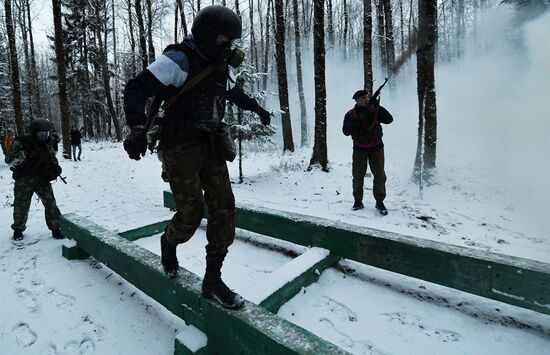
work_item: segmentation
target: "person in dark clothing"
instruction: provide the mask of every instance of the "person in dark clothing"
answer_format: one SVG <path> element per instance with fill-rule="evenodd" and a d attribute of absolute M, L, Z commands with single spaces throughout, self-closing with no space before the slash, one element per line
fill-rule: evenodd
<path fill-rule="evenodd" d="M 352 96 L 356 103 L 355 107 L 345 114 L 342 131 L 345 136 L 352 136 L 353 142 L 352 170 L 353 180 L 353 196 L 355 201 L 352 210 L 364 209 L 363 198 L 364 178 L 366 174 L 368 164 L 373 175 L 373 194 L 376 202 L 375 206 L 379 213 L 386 216 L 388 212 L 383 202 L 386 196 L 386 187 L 385 189 L 386 176 L 384 168 L 384 145 L 382 139 L 383 133 L 381 123 L 386 124 L 393 122 L 393 116 L 383 107 L 377 102 L 369 103 L 370 93 L 366 90 L 359 90 Z"/>
<path fill-rule="evenodd" d="M 71 139 L 72 152 L 74 161 L 80 161 L 81 159 L 81 154 L 82 150 L 81 143 L 82 135 L 80 131 L 78 130 L 76 126 L 73 126 L 70 131 Z M 76 150 L 78 147 L 78 157 L 76 154 Z"/>
<path fill-rule="evenodd" d="M 195 17 L 190 35 L 178 44 L 168 46 L 160 57 L 126 84 L 124 99 L 124 106 L 127 123 L 132 129 L 123 146 L 131 159 L 139 160 L 145 153 L 147 147 L 145 107 L 147 98 L 154 96 L 174 101 L 164 114 L 161 132 L 161 147 L 168 180 L 176 202 L 176 213 L 161 238 L 161 263 L 166 273 L 171 277 L 176 277 L 179 266 L 176 254 L 176 246 L 187 241 L 193 236 L 203 217 L 204 201 L 207 205 L 209 216 L 207 229 L 206 270 L 202 286 L 202 296 L 214 300 L 227 308 L 237 309 L 243 305 L 244 299 L 227 287 L 221 278 L 221 267 L 235 235 L 235 203 L 225 159 L 221 158 L 219 147 L 215 143 L 215 133 L 221 128 L 227 100 L 246 110 L 252 111 L 259 115 L 264 126 L 270 124 L 270 113 L 261 107 L 236 84 L 230 66 L 238 67 L 239 50 L 233 42 L 241 37 L 242 27 L 240 19 L 232 10 L 220 5 L 212 5 L 202 9 Z"/>
<path fill-rule="evenodd" d="M 36 193 L 44 205 L 47 226 L 52 232 L 52 236 L 57 239 L 64 238 L 60 230 L 59 218 L 60 212 L 57 206 L 52 187 L 50 181 L 56 179 L 62 172 L 50 143 L 49 144 L 51 124 L 47 119 L 36 119 L 29 124 L 30 135 L 16 137 L 12 149 L 8 152 L 5 160 L 13 172 L 14 183 L 14 208 L 12 229 L 14 229 L 13 240 L 23 240 L 23 232 L 26 228 L 28 213 L 33 194 Z"/>
<path fill-rule="evenodd" d="M 58 145 L 60 141 L 60 138 L 56 130 L 54 129 L 53 128 L 50 139 L 51 141 L 52 147 L 55 153 L 59 152 L 58 151 Z"/>

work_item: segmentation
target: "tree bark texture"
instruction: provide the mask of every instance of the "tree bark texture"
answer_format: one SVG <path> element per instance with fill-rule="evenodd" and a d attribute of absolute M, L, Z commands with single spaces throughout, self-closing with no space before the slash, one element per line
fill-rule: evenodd
<path fill-rule="evenodd" d="M 308 131 L 307 114 L 304 94 L 303 85 L 302 71 L 301 52 L 301 40 L 300 29 L 298 25 L 298 4 L 297 0 L 292 0 L 295 36 L 295 50 L 296 64 L 297 78 L 299 99 L 300 103 L 301 119 L 301 147 L 307 146 L 308 142 Z"/>
<path fill-rule="evenodd" d="M 325 62 L 325 42 L 324 25 L 324 0 L 314 0 L 314 27 L 313 31 L 314 35 L 314 71 L 315 93 L 315 128 L 313 153 L 310 162 L 310 167 L 315 164 L 319 164 L 324 172 L 328 172 L 327 134 L 326 99 Z"/>
<path fill-rule="evenodd" d="M 102 38 L 102 31 L 107 35 L 107 30 L 105 24 L 103 24 L 97 28 L 97 34 L 99 50 L 99 57 L 104 93 L 111 120 L 115 127 L 115 132 L 117 141 L 122 141 L 122 136 L 121 129 L 111 95 L 110 82 L 110 78 L 108 66 L 106 42 L 104 45 Z M 102 7 L 103 13 L 103 17 L 101 12 L 99 12 L 99 6 L 96 10 L 96 14 L 99 22 L 101 18 L 107 18 L 105 6 Z"/>
<path fill-rule="evenodd" d="M 152 38 L 153 30 L 153 20 L 152 5 L 151 0 L 146 0 L 147 12 L 147 30 L 148 52 L 148 63 L 152 63 L 155 59 L 156 56 Z"/>
<path fill-rule="evenodd" d="M 141 0 L 135 0 L 135 6 L 136 16 L 138 24 L 139 50 L 140 57 L 142 62 L 142 70 L 148 66 L 147 48 L 146 46 L 145 29 L 141 4 Z"/>
<path fill-rule="evenodd" d="M 294 146 L 292 134 L 291 119 L 289 107 L 288 88 L 286 63 L 285 50 L 285 19 L 283 13 L 283 0 L 275 0 L 276 35 L 276 55 L 278 78 L 279 98 L 280 108 L 283 112 L 281 115 L 282 121 L 283 143 L 283 151 L 294 151 Z"/>
<path fill-rule="evenodd" d="M 392 15 L 391 0 L 382 0 L 383 4 L 384 12 L 385 34 L 386 50 L 386 68 L 391 69 L 393 68 L 395 61 L 395 48 L 393 30 L 393 20 Z"/>
<path fill-rule="evenodd" d="M 30 5 L 29 0 L 25 0 L 29 36 L 30 44 L 31 73 L 31 77 L 33 90 L 36 113 L 38 117 L 43 117 L 44 114 L 42 106 L 40 91 L 40 87 L 39 87 L 37 70 L 35 49 L 33 35 L 31 18 L 30 11 Z"/>
<path fill-rule="evenodd" d="M 10 62 L 11 80 L 13 95 L 13 103 L 17 135 L 24 135 L 26 130 L 23 120 L 21 102 L 21 90 L 18 57 L 15 36 L 15 31 L 13 23 L 12 8 L 11 0 L 5 0 L 4 4 L 6 27 L 10 51 Z"/>
<path fill-rule="evenodd" d="M 371 94 L 373 91 L 373 81 L 372 58 L 372 5 L 371 0 L 363 0 L 363 56 L 364 78 L 364 89 L 368 90 Z"/>
<path fill-rule="evenodd" d="M 430 172 L 436 165 L 437 120 L 436 109 L 435 79 L 434 75 L 435 53 L 435 47 L 437 39 L 437 4 L 436 0 L 419 0 L 418 4 L 419 22 L 418 44 L 417 55 L 417 88 L 419 107 L 419 127 L 422 125 L 424 129 L 422 149 L 422 154 L 416 154 L 422 156 L 420 163 L 422 167 L 421 172 L 422 176 L 429 179 Z M 415 169 L 419 168 L 416 163 Z"/>
<path fill-rule="evenodd" d="M 64 47 L 63 36 L 61 6 L 61 0 L 52 0 L 53 16 L 55 39 L 55 49 L 57 66 L 58 86 L 58 96 L 61 119 L 62 142 L 63 148 L 63 156 L 71 160 L 70 128 L 71 126 L 71 121 L 69 111 L 67 94 L 66 77 L 65 51 Z"/>

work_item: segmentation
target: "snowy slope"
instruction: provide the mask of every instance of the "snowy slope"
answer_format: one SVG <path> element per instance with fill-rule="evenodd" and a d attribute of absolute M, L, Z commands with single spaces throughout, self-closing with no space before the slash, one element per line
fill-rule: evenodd
<path fill-rule="evenodd" d="M 275 151 L 248 153 L 244 160 L 245 184 L 233 184 L 237 202 L 301 213 L 494 252 L 550 262 L 549 214 L 550 174 L 547 162 L 550 155 L 550 111 L 546 95 L 550 90 L 550 75 L 547 64 L 550 15 L 542 16 L 522 29 L 525 40 L 520 51 L 509 43 L 482 55 L 468 54 L 462 63 L 438 66 L 437 77 L 440 140 L 436 183 L 421 192 L 410 181 L 416 138 L 416 105 L 412 65 L 399 79 L 398 91 L 384 95 L 383 102 L 397 120 L 385 129 L 389 216 L 377 216 L 367 190 L 364 211 L 351 212 L 351 141 L 340 133 L 341 117 L 352 104 L 349 96 L 359 85 L 360 75 L 352 79 L 345 71 L 361 72 L 358 62 L 338 66 L 339 57 L 330 58 L 328 76 L 329 154 L 332 172 L 306 171 L 310 149 L 300 150 L 289 156 Z M 8 168 L 0 162 L 0 297 L 3 305 L 0 315 L 0 354 L 171 354 L 175 332 L 185 328 L 185 324 L 100 264 L 90 260 L 70 262 L 61 257 L 61 242 L 52 239 L 46 228 L 40 202 L 33 200 L 25 239 L 20 243 L 11 242 L 13 185 Z M 312 285 L 282 308 L 279 314 L 352 352 L 359 354 L 400 353 L 499 354 L 547 354 L 550 347 L 550 317 L 352 263 L 344 270 L 327 270 L 316 285 Z M 76 212 L 105 227 L 118 232 L 170 218 L 172 213 L 162 206 L 162 191 L 168 187 L 160 178 L 160 163 L 150 154 L 138 162 L 128 160 L 120 144 L 86 142 L 83 147 L 83 162 L 61 161 L 69 185 L 56 182 L 53 187 L 62 213 Z M 285 264 L 288 256 L 237 241 L 231 249 L 224 272 L 230 286 L 245 294 L 252 283 Z M 200 230 L 190 243 L 178 249 L 182 265 L 201 276 L 204 268 L 204 231 Z M 158 235 L 137 242 L 158 254 Z M 495 16 L 505 23 L 510 14 L 500 8 Z M 231 179 L 236 180 L 237 164 L 230 164 Z M 429 215 L 429 223 L 416 218 Z"/>

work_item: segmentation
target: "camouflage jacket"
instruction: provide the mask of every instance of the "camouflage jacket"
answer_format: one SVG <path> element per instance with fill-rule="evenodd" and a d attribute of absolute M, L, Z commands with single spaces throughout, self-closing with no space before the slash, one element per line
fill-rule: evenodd
<path fill-rule="evenodd" d="M 16 179 L 21 176 L 36 176 L 45 178 L 52 181 L 57 175 L 61 173 L 57 158 L 56 159 L 55 152 L 50 144 L 42 144 L 38 142 L 28 134 L 27 136 L 17 137 L 14 141 L 10 150 L 6 155 L 5 161 L 14 173 L 12 178 Z"/>

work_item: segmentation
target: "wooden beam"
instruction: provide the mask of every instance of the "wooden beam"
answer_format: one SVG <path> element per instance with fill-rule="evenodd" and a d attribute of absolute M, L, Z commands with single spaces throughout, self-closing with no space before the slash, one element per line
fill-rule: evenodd
<path fill-rule="evenodd" d="M 201 278 L 183 268 L 179 268 L 179 278 L 171 279 L 164 275 L 160 261 L 160 257 L 121 237 L 75 214 L 61 216 L 60 223 L 65 235 L 77 242 L 78 246 L 161 304 L 188 324 L 193 325 L 205 333 L 208 338 L 208 353 L 234 354 L 238 353 L 299 354 L 348 354 L 344 350 L 283 319 L 263 308 L 247 301 L 242 309 L 237 311 L 228 310 L 215 303 L 201 297 Z"/>
<path fill-rule="evenodd" d="M 322 271 L 327 268 L 334 266 L 337 262 L 339 258 L 329 255 L 329 250 L 315 247 L 304 253 L 270 274 L 253 286 L 255 288 L 247 293 L 249 300 L 275 313 L 277 312 L 279 308 L 297 294 L 302 289 L 317 281 Z"/>
<path fill-rule="evenodd" d="M 546 314 L 550 314 L 550 264 L 532 260 L 478 250 L 364 227 L 354 226 L 334 221 L 288 212 L 276 211 L 261 207 L 248 205 L 238 205 L 236 213 L 236 227 L 306 246 L 316 246 L 330 250 L 331 255 L 337 256 L 456 289 Z M 164 203 L 166 207 L 175 207 L 174 201 L 170 191 L 164 191 Z"/>

